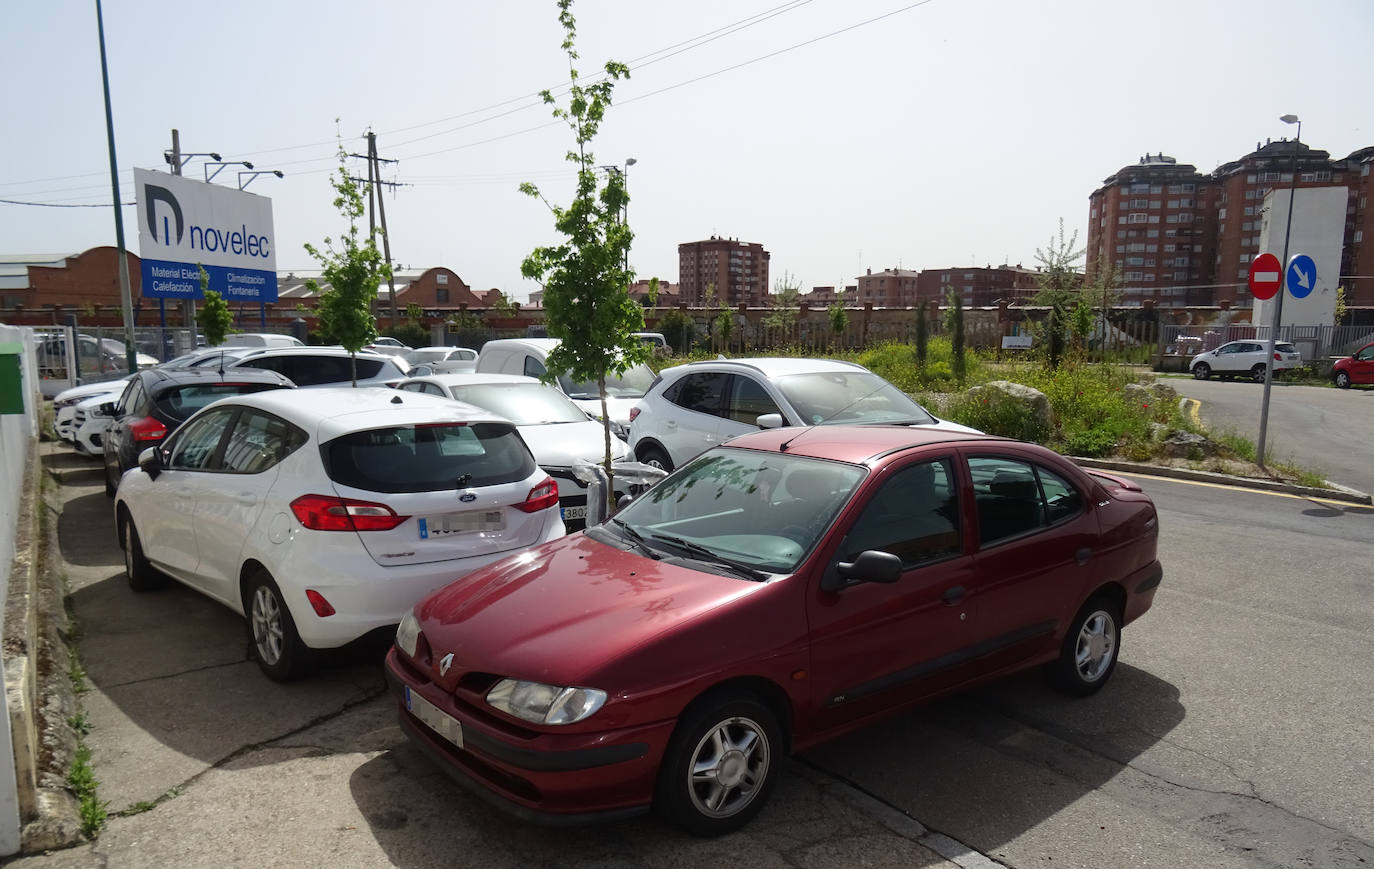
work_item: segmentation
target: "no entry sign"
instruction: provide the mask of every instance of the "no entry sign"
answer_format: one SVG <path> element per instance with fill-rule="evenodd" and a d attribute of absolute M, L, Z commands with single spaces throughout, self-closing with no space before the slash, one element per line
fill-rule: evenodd
<path fill-rule="evenodd" d="M 1250 266 L 1248 277 L 1249 289 L 1254 297 L 1261 300 L 1267 300 L 1275 296 L 1281 285 L 1282 271 L 1278 258 L 1270 253 L 1263 253 L 1254 258 Z"/>

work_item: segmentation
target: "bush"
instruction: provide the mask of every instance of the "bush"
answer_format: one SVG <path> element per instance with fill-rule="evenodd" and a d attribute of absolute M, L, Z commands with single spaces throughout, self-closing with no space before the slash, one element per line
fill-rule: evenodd
<path fill-rule="evenodd" d="M 430 331 L 420 326 L 410 323 L 406 323 L 382 331 L 381 334 L 398 340 L 412 348 L 426 346 L 431 343 Z"/>
<path fill-rule="evenodd" d="M 886 342 L 861 353 L 856 361 L 906 392 L 929 391 L 951 391 L 959 386 L 955 375 L 953 350 L 948 338 L 929 339 L 927 351 L 927 363 L 923 371 L 917 363 L 915 349 L 912 345 L 896 342 Z M 973 383 L 982 380 L 982 360 L 974 354 L 966 354 L 966 378 Z"/>
<path fill-rule="evenodd" d="M 1053 434 L 1053 430 L 1037 419 L 1033 411 L 1027 404 L 1003 393 L 990 391 L 982 396 L 963 395 L 955 399 L 948 408 L 948 415 L 955 421 L 981 430 L 989 434 L 1045 444 Z"/>

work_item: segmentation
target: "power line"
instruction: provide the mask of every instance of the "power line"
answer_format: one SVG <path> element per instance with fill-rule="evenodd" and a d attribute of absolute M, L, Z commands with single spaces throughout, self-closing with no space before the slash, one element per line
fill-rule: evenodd
<path fill-rule="evenodd" d="M 92 203 L 76 204 L 41 202 L 24 201 L 0 198 L 0 203 L 13 205 L 43 207 L 58 208 L 109 208 L 113 206 L 109 203 Z M 135 202 L 122 202 L 121 206 L 132 206 L 136 204 Z"/>

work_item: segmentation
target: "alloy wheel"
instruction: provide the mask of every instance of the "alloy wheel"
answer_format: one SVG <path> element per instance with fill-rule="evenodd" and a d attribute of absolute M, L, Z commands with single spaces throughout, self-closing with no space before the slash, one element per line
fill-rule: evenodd
<path fill-rule="evenodd" d="M 745 809 L 759 793 L 760 786 L 766 781 L 771 760 L 768 740 L 762 727 L 750 718 L 731 717 L 714 726 L 702 737 L 692 754 L 688 785 L 693 804 L 703 815 L 714 818 L 727 818 Z"/>
<path fill-rule="evenodd" d="M 251 616 L 251 621 L 253 636 L 260 658 L 269 665 L 275 665 L 281 658 L 282 654 L 284 633 L 280 603 L 272 590 L 265 586 L 260 586 L 254 591 Z"/>
<path fill-rule="evenodd" d="M 1116 647 L 1116 629 L 1114 619 L 1107 613 L 1100 610 L 1093 613 L 1084 621 L 1077 640 L 1075 655 L 1075 665 L 1082 680 L 1087 683 L 1095 682 L 1108 670 L 1114 658 Z"/>

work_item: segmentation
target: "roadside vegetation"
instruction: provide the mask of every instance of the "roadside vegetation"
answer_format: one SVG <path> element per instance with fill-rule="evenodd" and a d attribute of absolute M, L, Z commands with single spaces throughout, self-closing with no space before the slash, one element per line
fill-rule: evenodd
<path fill-rule="evenodd" d="M 963 378 L 955 376 L 955 349 L 948 335 L 926 339 L 925 364 L 919 364 L 917 346 L 898 342 L 884 343 L 863 351 L 834 350 L 824 356 L 862 364 L 911 395 L 937 415 L 993 434 L 1039 443 L 1068 456 L 1170 464 L 1190 469 L 1253 476 L 1266 476 L 1255 463 L 1255 444 L 1232 433 L 1213 435 L 1192 419 L 1166 382 L 1141 365 L 1089 362 L 1070 343 L 1053 369 L 1045 358 L 1029 355 L 1007 360 L 995 352 L 966 351 Z M 1046 395 L 1052 415 L 1048 423 L 1037 417 L 1027 403 L 990 389 L 971 394 L 970 389 L 995 381 L 1008 381 L 1035 389 Z M 1321 475 L 1271 457 L 1266 463 L 1273 476 L 1315 488 L 1326 485 Z M 1200 435 L 1210 440 L 1215 454 L 1190 449 L 1179 457 L 1165 441 L 1180 433 Z M 684 355 L 654 358 L 650 363 L 655 369 L 717 357 L 717 352 L 700 350 Z M 785 348 L 754 356 L 816 356 L 809 348 Z"/>

